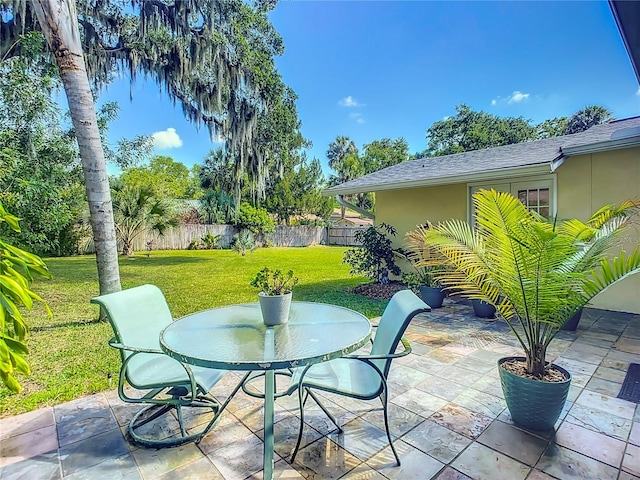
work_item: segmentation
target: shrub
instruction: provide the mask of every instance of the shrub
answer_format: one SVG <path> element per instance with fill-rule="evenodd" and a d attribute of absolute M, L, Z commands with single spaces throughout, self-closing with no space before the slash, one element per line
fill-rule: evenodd
<path fill-rule="evenodd" d="M 222 235 L 218 234 L 214 235 L 210 232 L 207 232 L 201 239 L 203 247 L 206 249 L 213 249 L 218 248 L 218 243 Z"/>
<path fill-rule="evenodd" d="M 389 236 L 396 236 L 396 229 L 390 225 L 383 223 L 357 232 L 354 237 L 362 245 L 346 251 L 343 258 L 343 263 L 348 263 L 351 267 L 351 274 L 355 275 L 359 274 L 363 274 L 375 282 L 381 282 L 384 272 L 400 275 L 401 271 L 399 267 L 395 264 L 394 258 L 396 253 L 392 246 L 392 241 Z"/>
<path fill-rule="evenodd" d="M 240 206 L 235 224 L 240 228 L 249 230 L 255 235 L 262 235 L 274 232 L 275 230 L 275 225 L 268 213 L 266 209 L 254 207 L 247 202 L 243 202 Z"/>
<path fill-rule="evenodd" d="M 232 243 L 232 249 L 236 252 L 243 256 L 245 256 L 248 251 L 253 251 L 255 248 L 255 237 L 251 231 L 245 229 L 234 235 Z"/>

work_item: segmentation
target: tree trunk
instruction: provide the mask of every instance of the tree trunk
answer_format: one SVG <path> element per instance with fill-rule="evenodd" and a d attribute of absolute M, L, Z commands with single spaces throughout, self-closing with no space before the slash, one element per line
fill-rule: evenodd
<path fill-rule="evenodd" d="M 533 351 L 527 352 L 526 359 L 526 369 L 528 373 L 537 377 L 542 378 L 544 375 L 545 369 L 546 347 L 542 344 L 535 344 Z"/>
<path fill-rule="evenodd" d="M 56 60 L 64 87 L 79 147 L 82 162 L 95 248 L 100 292 L 102 294 L 121 290 L 118 262 L 118 254 L 111 198 L 105 159 L 99 133 L 93 99 L 85 66 L 78 27 L 75 2 L 71 0 L 31 0 L 43 33 Z"/>

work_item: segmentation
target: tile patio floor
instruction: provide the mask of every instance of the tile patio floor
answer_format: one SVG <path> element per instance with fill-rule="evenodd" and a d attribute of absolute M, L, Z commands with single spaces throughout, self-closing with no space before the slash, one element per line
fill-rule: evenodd
<path fill-rule="evenodd" d="M 345 426 L 340 435 L 310 399 L 303 448 L 292 466 L 287 461 L 295 443 L 298 421 L 296 396 L 279 399 L 276 406 L 276 479 L 343 479 L 534 480 L 557 479 L 632 480 L 640 478 L 640 406 L 616 398 L 629 362 L 640 362 L 640 316 L 586 309 L 577 332 L 562 332 L 552 345 L 551 357 L 574 374 L 569 399 L 553 435 L 522 431 L 512 424 L 502 396 L 496 365 L 498 357 L 519 352 L 513 336 L 504 323 L 475 318 L 469 306 L 446 302 L 445 307 L 415 318 L 407 332 L 414 353 L 395 362 L 390 373 L 391 429 L 403 466 L 396 467 L 387 444 L 380 409 L 366 414 L 362 402 L 327 396 L 327 405 Z M 0 479 L 146 479 L 226 479 L 262 478 L 262 403 L 240 392 L 231 403 L 217 426 L 199 444 L 161 450 L 135 448 L 122 436 L 129 417 L 140 407 L 122 404 L 113 390 L 64 404 L 0 420 Z M 212 392 L 222 398 L 235 380 L 232 372 Z M 193 418 L 193 425 L 207 418 Z"/>

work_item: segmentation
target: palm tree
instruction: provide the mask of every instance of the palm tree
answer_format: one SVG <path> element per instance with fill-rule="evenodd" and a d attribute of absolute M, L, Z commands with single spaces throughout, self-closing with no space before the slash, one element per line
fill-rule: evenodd
<path fill-rule="evenodd" d="M 142 233 L 156 232 L 161 235 L 170 227 L 175 227 L 178 223 L 166 202 L 154 198 L 150 189 L 138 187 L 124 186 L 119 186 L 114 188 L 113 194 L 115 227 L 118 239 L 122 244 L 122 254 L 131 256 L 134 252 L 133 241 Z"/>
<path fill-rule="evenodd" d="M 337 185 L 352 180 L 365 174 L 364 166 L 358 155 L 358 150 L 354 142 L 345 136 L 338 136 L 335 141 L 330 144 L 326 154 L 328 159 L 328 163 L 329 167 L 336 171 L 337 175 L 331 175 L 329 181 L 329 185 Z M 345 207 L 341 205 L 341 218 L 345 219 Z"/>
<path fill-rule="evenodd" d="M 606 107 L 595 105 L 590 105 L 576 112 L 568 119 L 565 131 L 565 134 L 570 134 L 582 132 L 594 126 L 614 120 L 610 111 Z"/>
<path fill-rule="evenodd" d="M 596 295 L 621 279 L 640 271 L 640 246 L 628 255 L 622 251 L 614 258 L 606 254 L 616 245 L 631 215 L 637 213 L 640 202 L 628 201 L 616 206 L 608 205 L 599 210 L 585 223 L 576 219 L 559 222 L 550 222 L 537 214 L 529 211 L 511 194 L 480 189 L 474 196 L 476 231 L 468 223 L 457 220 L 447 221 L 429 229 L 421 228 L 410 234 L 415 242 L 416 234 L 427 245 L 436 249 L 446 260 L 446 268 L 438 278 L 449 289 L 453 289 L 469 297 L 489 302 L 495 306 L 498 313 L 510 326 L 525 352 L 527 373 L 540 378 L 544 372 L 547 347 L 564 323 Z M 419 244 L 414 243 L 413 250 L 419 253 Z"/>

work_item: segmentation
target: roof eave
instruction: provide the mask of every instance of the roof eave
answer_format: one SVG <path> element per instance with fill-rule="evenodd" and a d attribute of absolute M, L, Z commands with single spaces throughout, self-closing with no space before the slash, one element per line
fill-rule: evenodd
<path fill-rule="evenodd" d="M 574 156 L 579 155 L 613 150 L 632 147 L 636 146 L 640 146 L 640 136 L 633 136 L 631 137 L 622 138 L 583 145 L 561 148 L 561 151 L 564 157 Z"/>
<path fill-rule="evenodd" d="M 341 188 L 338 186 L 327 189 L 322 192 L 323 196 L 345 195 L 361 193 L 416 188 L 461 183 L 465 183 L 517 177 L 531 175 L 538 175 L 551 173 L 550 163 L 544 163 L 520 167 L 516 167 L 490 170 L 481 172 L 442 177 L 381 184 L 373 184 L 367 185 Z"/>

